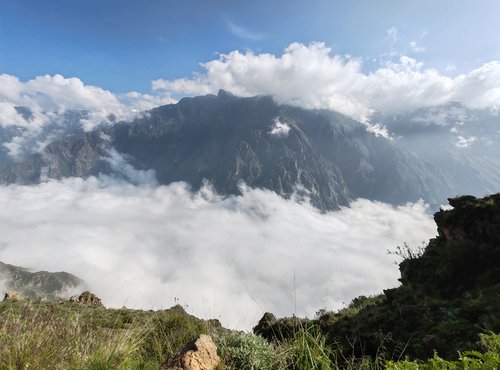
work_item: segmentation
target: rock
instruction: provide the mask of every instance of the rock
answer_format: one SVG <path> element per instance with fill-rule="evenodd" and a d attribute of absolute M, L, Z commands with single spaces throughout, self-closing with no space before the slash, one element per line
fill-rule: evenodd
<path fill-rule="evenodd" d="M 211 337 L 208 335 L 203 334 L 185 346 L 183 350 L 166 361 L 160 368 L 160 370 L 215 370 L 220 363 L 220 359 L 217 353 L 217 348 Z"/>
<path fill-rule="evenodd" d="M 260 335 L 265 338 L 268 339 L 272 338 L 274 332 L 273 331 L 273 327 L 277 322 L 275 315 L 269 312 L 266 312 L 255 327 L 253 329 L 254 334 L 259 335 Z"/>
<path fill-rule="evenodd" d="M 103 305 L 101 299 L 99 298 L 94 294 L 88 291 L 86 291 L 78 295 L 72 296 L 69 300 L 70 302 L 75 303 L 87 305 L 96 306 L 102 307 Z"/>
<path fill-rule="evenodd" d="M 3 301 L 11 301 L 20 300 L 20 296 L 18 292 L 14 291 L 6 291 Z"/>

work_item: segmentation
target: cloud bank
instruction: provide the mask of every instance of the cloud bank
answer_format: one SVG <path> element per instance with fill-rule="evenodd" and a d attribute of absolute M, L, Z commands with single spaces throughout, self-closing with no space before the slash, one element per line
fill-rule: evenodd
<path fill-rule="evenodd" d="M 176 102 L 167 95 L 163 94 L 150 95 L 134 92 L 118 95 L 112 93 L 99 87 L 86 85 L 79 78 L 66 78 L 60 75 L 45 75 L 23 82 L 14 76 L 6 74 L 0 74 L 0 128 L 9 132 L 4 136 L 0 135 L 1 144 L 6 148 L 10 156 L 14 158 L 40 150 L 53 140 L 65 135 L 73 133 L 77 130 L 82 131 L 90 131 L 100 124 L 131 119 L 140 112 L 160 105 Z M 63 114 L 69 111 L 81 112 L 74 122 Z"/>
<path fill-rule="evenodd" d="M 157 187 L 145 185 L 135 186 L 107 178 L 72 179 L 53 181 L 30 187 L 13 185 L 0 188 L 0 259 L 7 263 L 52 271 L 66 270 L 84 279 L 106 305 L 119 307 L 164 308 L 172 306 L 178 300 L 189 312 L 204 317 L 217 317 L 228 327 L 249 329 L 266 310 L 281 315 L 291 315 L 294 309 L 292 276 L 296 276 L 297 315 L 312 315 L 320 308 L 336 309 L 360 294 L 373 294 L 397 284 L 398 270 L 387 250 L 405 242 L 415 246 L 435 234 L 435 227 L 423 204 L 418 203 L 397 207 L 360 199 L 340 211 L 323 214 L 311 206 L 284 199 L 269 191 L 244 189 L 243 196 L 221 198 L 207 186 L 192 194 L 183 182 Z"/>
<path fill-rule="evenodd" d="M 365 122 L 369 120 L 372 113 L 394 114 L 410 112 L 416 109 L 458 102 L 470 108 L 489 108 L 497 110 L 500 108 L 500 64 L 497 60 L 483 65 L 466 74 L 450 77 L 439 72 L 408 56 L 400 56 L 396 62 L 392 61 L 369 73 L 363 72 L 361 60 L 346 56 L 336 55 L 323 42 L 306 45 L 299 43 L 293 43 L 285 49 L 282 55 L 261 53 L 233 51 L 227 54 L 221 54 L 217 59 L 201 64 L 205 71 L 186 78 L 171 80 L 160 79 L 153 81 L 153 89 L 171 94 L 186 94 L 190 95 L 215 93 L 221 88 L 241 96 L 264 94 L 272 95 L 278 102 L 296 105 L 307 108 L 321 108 L 335 110 Z M 397 32 L 394 28 L 388 35 L 392 38 L 397 38 Z"/>
<path fill-rule="evenodd" d="M 111 114 L 118 119 L 126 119 L 132 116 L 135 112 L 163 104 L 174 102 L 174 100 L 165 95 L 158 94 L 155 96 L 133 92 L 121 95 L 117 95 L 99 87 L 84 84 L 79 78 L 66 78 L 60 75 L 45 75 L 23 82 L 16 77 L 8 74 L 0 74 L 0 125 L 4 126 L 13 125 L 30 128 L 43 125 L 56 115 L 68 110 L 84 110 L 89 112 L 90 116 L 83 124 L 88 131 L 97 124 L 108 119 Z M 32 114 L 27 118 L 17 111 L 14 107 L 28 107 Z"/>

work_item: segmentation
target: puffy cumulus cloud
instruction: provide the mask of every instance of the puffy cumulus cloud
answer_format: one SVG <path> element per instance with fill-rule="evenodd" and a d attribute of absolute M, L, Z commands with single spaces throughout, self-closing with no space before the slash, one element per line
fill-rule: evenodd
<path fill-rule="evenodd" d="M 331 49 L 321 43 L 312 43 L 308 45 L 293 43 L 279 56 L 265 53 L 257 54 L 251 51 L 232 51 L 202 65 L 205 71 L 184 79 L 153 81 L 153 89 L 170 93 L 195 94 L 215 93 L 221 88 L 242 96 L 265 94 L 272 95 L 278 102 L 291 104 L 309 108 L 321 108 L 332 109 L 366 122 L 375 111 L 385 114 L 394 114 L 410 112 L 416 109 L 441 105 L 455 101 L 471 108 L 489 108 L 498 109 L 500 105 L 500 63 L 495 61 L 484 65 L 468 73 L 451 78 L 432 68 L 428 68 L 413 58 L 402 56 L 395 62 L 388 62 L 379 68 L 369 73 L 363 72 L 361 60 L 333 54 Z M 397 29 L 391 29 L 388 37 L 397 38 Z"/>
<path fill-rule="evenodd" d="M 221 54 L 220 58 L 201 65 L 207 70 L 202 74 L 195 74 L 192 78 L 169 81 L 165 80 L 159 80 L 153 81 L 153 89 L 185 94 L 198 94 L 215 93 L 220 89 L 224 89 L 241 96 L 249 96 L 261 94 L 272 95 L 278 102 L 295 104 L 309 108 L 331 108 L 347 114 L 367 115 L 371 110 L 351 97 L 348 92 L 352 85 L 357 83 L 357 77 L 360 73 L 360 64 L 358 60 L 330 55 L 331 50 L 322 43 L 313 43 L 308 46 L 294 42 L 285 51 L 283 55 L 278 57 L 271 54 L 254 54 L 251 50 L 244 53 L 237 51 L 226 54 Z"/>
<path fill-rule="evenodd" d="M 280 137 L 284 137 L 288 136 L 288 134 L 291 128 L 290 127 L 287 122 L 282 122 L 279 118 L 275 118 L 274 121 L 274 125 L 273 125 L 269 134 L 275 136 Z"/>
<path fill-rule="evenodd" d="M 462 148 L 466 148 L 471 146 L 476 142 L 478 138 L 474 136 L 468 137 L 458 136 L 458 140 L 455 144 L 457 147 Z"/>
<path fill-rule="evenodd" d="M 15 108 L 11 103 L 4 102 L 0 102 L 0 115 L 2 122 L 4 126 L 23 126 L 27 124 L 26 120 L 24 118 Z"/>
<path fill-rule="evenodd" d="M 6 111 L 7 105 L 11 108 L 20 106 L 29 108 L 32 114 L 28 119 L 25 118 L 25 124 L 36 125 L 42 124 L 51 119 L 51 114 L 63 112 L 67 110 L 83 110 L 89 112 L 91 118 L 87 119 L 88 129 L 92 129 L 94 125 L 106 120 L 111 114 L 119 119 L 126 119 L 132 117 L 134 112 L 151 108 L 158 105 L 176 102 L 167 95 L 155 96 L 133 92 L 121 95 L 116 95 L 102 88 L 84 84 L 79 78 L 66 78 L 60 75 L 45 75 L 23 82 L 13 75 L 3 74 L 0 77 L 0 101 L 3 106 L 0 112 L 0 124 L 8 124 L 13 122 L 12 115 L 12 109 Z M 19 116 L 15 123 L 19 124 Z"/>
<path fill-rule="evenodd" d="M 23 151 L 22 147 L 43 147 L 47 142 L 39 137 L 47 125 L 52 124 L 66 111 L 82 111 L 86 113 L 79 119 L 80 128 L 85 131 L 91 130 L 101 123 L 110 121 L 131 119 L 139 112 L 156 106 L 176 102 L 167 95 L 151 95 L 134 92 L 118 95 L 96 86 L 86 85 L 78 78 L 66 78 L 60 75 L 43 75 L 27 81 L 21 81 L 17 77 L 6 74 L 0 74 L 0 126 L 16 126 L 23 129 L 3 144 L 14 157 Z M 24 107 L 24 113 L 18 107 Z"/>
<path fill-rule="evenodd" d="M 418 53 L 425 52 L 426 48 L 426 47 L 421 46 L 415 41 L 410 41 L 409 44 L 410 49 L 415 52 Z"/>
<path fill-rule="evenodd" d="M 423 204 L 410 204 L 398 207 L 360 199 L 337 212 L 323 214 L 313 207 L 284 199 L 269 191 L 243 189 L 243 196 L 221 198 L 207 186 L 193 194 L 182 182 L 166 186 L 134 186 L 109 179 L 72 179 L 30 187 L 13 185 L 0 188 L 0 248 L 2 261 L 36 269 L 69 271 L 84 279 L 93 291 L 103 298 L 105 305 L 120 307 L 167 308 L 177 301 L 188 306 L 188 312 L 205 317 L 218 317 L 226 326 L 249 329 L 266 310 L 281 315 L 290 315 L 294 312 L 293 275 L 296 279 L 297 315 L 312 315 L 320 308 L 337 309 L 359 294 L 373 294 L 397 284 L 398 270 L 387 250 L 406 242 L 413 246 L 435 235 L 435 227 Z"/>

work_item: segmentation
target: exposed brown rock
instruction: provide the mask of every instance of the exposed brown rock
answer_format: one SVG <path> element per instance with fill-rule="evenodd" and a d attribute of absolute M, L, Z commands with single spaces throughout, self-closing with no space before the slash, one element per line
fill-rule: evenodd
<path fill-rule="evenodd" d="M 101 299 L 99 298 L 94 294 L 88 291 L 86 291 L 78 295 L 72 296 L 69 300 L 70 302 L 87 305 L 96 306 L 103 306 Z"/>
<path fill-rule="evenodd" d="M 20 296 L 18 292 L 14 291 L 6 291 L 5 295 L 3 300 L 5 301 L 12 300 L 20 300 Z"/>
<path fill-rule="evenodd" d="M 220 363 L 220 359 L 217 353 L 217 348 L 211 337 L 208 335 L 203 334 L 185 346 L 183 350 L 166 361 L 160 368 L 160 370 L 215 370 Z"/>

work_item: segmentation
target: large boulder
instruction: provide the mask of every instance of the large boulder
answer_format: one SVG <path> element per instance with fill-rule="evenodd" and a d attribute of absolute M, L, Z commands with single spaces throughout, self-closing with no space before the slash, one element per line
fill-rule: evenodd
<path fill-rule="evenodd" d="M 6 301 L 11 301 L 20 300 L 20 296 L 18 292 L 14 291 L 6 291 L 5 295 L 3 300 Z"/>
<path fill-rule="evenodd" d="M 220 359 L 217 353 L 217 348 L 211 337 L 208 335 L 203 334 L 185 346 L 184 349 L 165 362 L 160 368 L 160 370 L 215 370 L 220 363 Z"/>
<path fill-rule="evenodd" d="M 102 307 L 103 305 L 101 299 L 99 298 L 94 294 L 88 291 L 86 291 L 78 295 L 72 296 L 69 301 L 73 303 L 83 304 L 86 305 Z"/>

